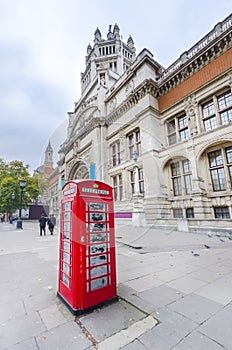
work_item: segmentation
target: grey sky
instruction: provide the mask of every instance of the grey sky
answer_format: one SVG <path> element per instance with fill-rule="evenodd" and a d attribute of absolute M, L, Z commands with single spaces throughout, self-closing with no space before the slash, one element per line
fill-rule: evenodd
<path fill-rule="evenodd" d="M 0 0 L 0 109 L 1 113 L 0 138 L 0 157 L 7 161 L 20 160 L 29 165 L 31 171 L 43 162 L 43 154 L 49 138 L 56 153 L 60 143 L 64 140 L 66 134 L 67 112 L 73 110 L 74 104 L 80 97 L 80 73 L 84 71 L 86 50 L 88 44 L 93 44 L 94 32 L 98 26 L 104 39 L 107 34 L 109 25 L 117 23 L 120 28 L 120 33 L 126 41 L 130 34 L 135 42 L 137 54 L 145 47 L 153 53 L 155 59 L 166 68 L 177 59 L 181 54 L 192 46 L 213 28 L 217 23 L 221 21 L 231 13 L 231 0 L 216 1 L 192 0 L 142 0 L 115 1 L 103 0 L 93 1 L 67 0 Z"/>

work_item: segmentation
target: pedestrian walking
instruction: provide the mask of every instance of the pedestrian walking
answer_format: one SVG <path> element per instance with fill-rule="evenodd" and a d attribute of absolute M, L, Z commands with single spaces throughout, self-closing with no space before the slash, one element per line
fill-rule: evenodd
<path fill-rule="evenodd" d="M 47 222 L 47 224 L 51 235 L 53 235 L 55 224 L 56 226 L 56 219 L 54 215 L 52 213 Z"/>
<path fill-rule="evenodd" d="M 46 234 L 46 225 L 47 219 L 45 215 L 46 214 L 42 214 L 39 220 L 40 232 L 40 236 L 42 236 L 42 233 L 43 231 L 45 236 Z"/>

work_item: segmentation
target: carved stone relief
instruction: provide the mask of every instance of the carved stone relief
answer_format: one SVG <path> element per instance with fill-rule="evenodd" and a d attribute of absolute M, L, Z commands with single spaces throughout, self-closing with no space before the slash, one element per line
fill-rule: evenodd
<path fill-rule="evenodd" d="M 126 86 L 125 92 L 126 96 L 127 96 L 134 91 L 134 82 L 132 79 Z"/>
<path fill-rule="evenodd" d="M 190 96 L 184 101 L 185 103 L 185 108 L 188 119 L 188 123 L 189 131 L 190 136 L 193 136 L 197 134 L 197 129 L 196 116 L 196 112 L 195 108 L 197 107 L 197 101 L 195 97 L 196 96 Z"/>

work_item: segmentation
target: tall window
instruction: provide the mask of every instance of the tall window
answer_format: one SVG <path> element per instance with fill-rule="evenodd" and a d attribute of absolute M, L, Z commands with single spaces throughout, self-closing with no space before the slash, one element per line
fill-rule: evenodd
<path fill-rule="evenodd" d="M 183 114 L 183 115 L 175 117 L 167 122 L 167 130 L 168 144 L 171 145 L 172 145 L 178 142 L 179 141 L 184 141 L 188 139 L 189 139 L 189 135 L 188 122 L 186 114 Z"/>
<path fill-rule="evenodd" d="M 111 146 L 112 163 L 113 166 L 119 165 L 121 162 L 120 141 L 118 141 Z"/>
<path fill-rule="evenodd" d="M 144 192 L 144 181 L 143 170 L 144 169 L 140 168 L 138 170 L 138 179 L 139 193 L 143 194 Z M 136 193 L 135 192 L 135 180 L 134 171 L 131 171 L 130 174 L 131 180 L 131 184 L 132 194 Z"/>
<path fill-rule="evenodd" d="M 176 162 L 170 164 L 171 170 L 172 183 L 174 196 L 179 196 L 183 194 L 190 194 L 192 191 L 192 179 L 191 164 L 189 160 L 185 159 L 186 160 Z"/>
<path fill-rule="evenodd" d="M 231 189 L 232 169 L 232 147 L 228 147 L 224 149 L 219 149 L 215 151 L 209 152 L 208 155 L 209 166 L 212 182 L 213 190 L 215 191 L 219 191 L 226 190 L 227 188 L 227 182 L 230 183 L 230 187 Z"/>
<path fill-rule="evenodd" d="M 135 150 L 139 156 L 141 153 L 141 145 L 140 134 L 140 130 L 135 130 L 135 131 L 131 133 L 128 135 L 128 139 L 129 155 L 130 159 L 133 159 L 133 154 Z"/>
<path fill-rule="evenodd" d="M 119 175 L 113 176 L 113 183 L 114 199 L 115 201 L 122 200 L 123 194 L 123 189 L 122 176 L 120 173 Z"/>
<path fill-rule="evenodd" d="M 205 131 L 210 131 L 216 128 L 221 125 L 226 125 L 232 122 L 232 95 L 231 91 L 227 91 L 217 96 L 213 96 L 210 100 L 205 103 L 201 105 L 203 122 Z"/>

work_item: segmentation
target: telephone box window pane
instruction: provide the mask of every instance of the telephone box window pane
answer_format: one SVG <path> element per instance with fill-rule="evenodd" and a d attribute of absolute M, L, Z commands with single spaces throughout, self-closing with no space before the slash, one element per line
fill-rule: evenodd
<path fill-rule="evenodd" d="M 62 275 L 62 279 L 63 283 L 67 285 L 67 287 L 70 287 L 70 281 L 68 277 L 63 273 Z"/>
<path fill-rule="evenodd" d="M 63 271 L 68 275 L 70 275 L 70 265 L 67 264 L 63 262 Z"/>
<path fill-rule="evenodd" d="M 63 217 L 64 219 L 64 221 L 70 221 L 71 217 L 71 212 L 65 212 Z"/>
<path fill-rule="evenodd" d="M 70 232 L 64 232 L 63 237 L 65 239 L 69 240 L 70 238 Z"/>
<path fill-rule="evenodd" d="M 106 229 L 106 227 L 105 223 L 97 223 L 93 224 L 90 224 L 90 232 L 103 231 L 107 230 Z"/>
<path fill-rule="evenodd" d="M 90 258 L 90 265 L 92 266 L 99 265 L 107 263 L 107 255 L 105 254 L 101 254 L 103 255 L 93 256 Z"/>
<path fill-rule="evenodd" d="M 69 253 L 70 251 L 70 241 L 64 241 L 63 244 L 63 249 L 67 252 Z"/>
<path fill-rule="evenodd" d="M 91 234 L 90 237 L 90 241 L 91 243 L 100 242 L 105 242 L 106 240 L 106 234 L 103 234 L 98 233 L 94 234 Z M 96 251 L 94 250 L 98 251 L 98 248 L 97 247 L 93 247 L 92 246 L 93 250 L 92 252 Z M 98 252 L 101 252 L 102 248 L 99 248 L 101 250 Z"/>
<path fill-rule="evenodd" d="M 106 244 L 97 244 L 93 246 L 91 246 L 91 256 L 92 254 L 96 254 L 105 253 L 107 251 Z"/>
<path fill-rule="evenodd" d="M 107 286 L 107 277 L 101 277 L 103 278 L 96 279 L 91 281 L 91 290 L 94 290 L 102 288 L 106 286 Z"/>
<path fill-rule="evenodd" d="M 105 213 L 90 213 L 90 220 L 93 221 L 100 221 L 105 220 Z"/>
<path fill-rule="evenodd" d="M 68 253 L 63 252 L 63 261 L 69 264 L 70 264 L 71 259 L 70 258 L 70 254 Z"/>
<path fill-rule="evenodd" d="M 70 232 L 71 227 L 71 223 L 69 222 L 64 222 L 63 225 L 64 231 L 66 231 Z"/>
<path fill-rule="evenodd" d="M 99 266 L 91 269 L 91 278 L 98 277 L 102 275 L 106 275 L 107 273 L 107 266 L 105 265 L 101 266 Z"/>
<path fill-rule="evenodd" d="M 97 210 L 101 211 L 105 210 L 105 205 L 104 203 L 100 203 L 90 202 L 90 210 L 92 211 Z"/>
<path fill-rule="evenodd" d="M 70 211 L 71 209 L 71 202 L 65 202 L 64 205 L 64 210 L 66 211 Z"/>

